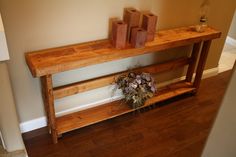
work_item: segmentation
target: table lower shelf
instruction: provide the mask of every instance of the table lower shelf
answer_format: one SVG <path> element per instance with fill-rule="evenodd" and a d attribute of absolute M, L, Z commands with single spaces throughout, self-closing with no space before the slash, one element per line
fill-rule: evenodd
<path fill-rule="evenodd" d="M 56 121 L 57 129 L 57 133 L 58 135 L 77 129 L 93 124 L 109 119 L 128 113 L 134 111 L 134 109 L 130 108 L 124 101 L 120 100 L 89 109 L 77 112 L 63 116 L 57 118 Z M 158 90 L 157 94 L 153 97 L 146 101 L 145 105 L 141 108 L 151 105 L 155 103 L 160 102 L 179 95 L 195 91 L 195 89 L 191 83 L 183 81 L 181 81 L 167 86 Z"/>

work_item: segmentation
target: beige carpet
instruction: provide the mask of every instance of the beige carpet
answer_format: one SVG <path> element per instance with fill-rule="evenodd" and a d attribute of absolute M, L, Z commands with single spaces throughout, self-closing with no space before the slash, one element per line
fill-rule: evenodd
<path fill-rule="evenodd" d="M 236 59 L 236 45 L 232 45 L 229 43 L 225 43 L 225 45 L 222 53 L 221 56 L 219 63 L 219 72 L 222 72 L 232 69 L 235 61 Z"/>
<path fill-rule="evenodd" d="M 26 157 L 26 155 L 24 151 L 25 150 L 17 151 L 9 153 L 6 152 L 0 144 L 0 157 Z"/>

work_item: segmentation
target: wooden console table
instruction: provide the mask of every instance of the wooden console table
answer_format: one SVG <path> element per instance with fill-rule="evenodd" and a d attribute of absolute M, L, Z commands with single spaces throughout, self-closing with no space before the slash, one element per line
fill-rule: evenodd
<path fill-rule="evenodd" d="M 113 48 L 108 39 L 61 47 L 32 52 L 25 54 L 26 61 L 31 72 L 34 77 L 40 77 L 42 86 L 42 91 L 44 99 L 44 103 L 47 116 L 48 127 L 54 143 L 57 143 L 59 136 L 66 132 L 83 127 L 133 111 L 129 106 L 119 101 L 113 102 L 89 109 L 70 114 L 60 117 L 55 117 L 54 100 L 93 89 L 109 85 L 114 82 L 114 79 L 118 76 L 128 72 L 126 71 L 75 83 L 58 87 L 53 87 L 52 75 L 58 73 L 65 71 L 83 67 L 100 63 L 117 60 L 149 53 L 157 53 L 162 50 L 188 45 L 193 45 L 192 53 L 190 57 L 185 57 L 159 64 L 155 64 L 135 69 L 133 70 L 147 72 L 153 74 L 175 69 L 188 65 L 188 68 L 185 80 L 167 86 L 159 90 L 155 96 L 147 101 L 143 107 L 189 92 L 197 92 L 199 86 L 210 46 L 213 39 L 220 37 L 222 33 L 208 26 L 205 31 L 200 33 L 195 31 L 194 26 L 185 27 L 160 31 L 156 33 L 154 41 L 146 43 L 146 47 L 136 49 L 131 47 L 129 43 L 125 49 L 120 50 Z M 193 82 L 192 81 L 194 70 L 196 65 L 197 65 L 196 76 Z M 200 55 L 199 63 L 197 63 L 198 55 Z"/>

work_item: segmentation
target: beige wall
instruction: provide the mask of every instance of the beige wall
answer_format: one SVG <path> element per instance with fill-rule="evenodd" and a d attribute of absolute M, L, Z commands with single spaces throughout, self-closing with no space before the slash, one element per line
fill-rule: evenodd
<path fill-rule="evenodd" d="M 236 142 L 236 134 L 235 136 L 236 128 L 236 113 L 235 115 L 236 108 L 236 104 L 235 106 L 236 99 L 235 95 L 236 91 L 236 64 L 235 64 L 233 72 L 230 83 L 228 84 L 228 88 L 225 95 L 221 105 L 221 107 L 217 116 L 216 120 L 209 137 L 207 143 L 203 152 L 202 157 L 235 157 L 236 155 L 236 148 L 235 150 Z"/>
<path fill-rule="evenodd" d="M 228 35 L 232 38 L 236 40 L 236 9 L 234 15 L 231 25 L 230 30 Z"/>
<path fill-rule="evenodd" d="M 17 117 L 15 105 L 12 93 L 8 71 L 6 63 L 2 62 L 0 62 L 0 128 L 7 151 L 11 152 L 12 151 L 20 150 L 24 149 L 24 145 L 21 136 L 19 126 L 18 117 Z"/>
<path fill-rule="evenodd" d="M 151 10 L 159 15 L 158 29 L 162 29 L 195 24 L 198 22 L 201 1 L 197 0 L 182 0 L 178 1 L 168 0 L 118 0 L 114 1 L 108 0 L 44 0 L 37 1 L 29 0 L 0 0 L 0 7 L 7 37 L 11 59 L 9 63 L 10 70 L 20 121 L 22 122 L 43 116 L 44 112 L 41 96 L 39 79 L 33 78 L 32 77 L 26 65 L 24 58 L 24 52 L 53 47 L 82 42 L 104 38 L 108 37 L 108 19 L 112 17 L 122 17 L 123 7 L 132 6 L 142 10 Z M 174 50 L 181 53 L 177 54 L 169 52 L 156 55 L 146 55 L 143 57 L 136 57 L 110 63 L 106 63 L 95 66 L 88 67 L 55 75 L 54 80 L 56 86 L 67 83 L 94 77 L 117 71 L 125 70 L 129 67 L 138 63 L 144 65 L 149 64 L 156 60 L 161 61 L 184 55 L 188 52 L 189 47 Z M 219 58 L 232 16 L 234 8 L 235 0 L 230 0 L 224 1 L 220 0 L 216 0 L 211 5 L 209 15 L 209 23 L 223 32 L 223 36 L 220 40 L 214 41 L 207 64 L 207 68 L 212 68 L 217 67 Z M 80 106 L 107 98 L 111 96 L 110 92 L 112 89 L 108 87 L 103 88 L 80 94 L 56 101 L 56 111 L 60 111 L 77 106 Z M 221 8 L 221 12 L 219 12 L 218 8 Z"/>

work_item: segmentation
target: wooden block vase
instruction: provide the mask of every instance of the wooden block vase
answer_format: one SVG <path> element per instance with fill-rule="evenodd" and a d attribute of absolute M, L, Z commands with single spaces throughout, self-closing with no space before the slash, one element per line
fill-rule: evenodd
<path fill-rule="evenodd" d="M 137 10 L 134 8 L 125 8 L 124 11 L 124 21 L 127 23 L 128 27 L 127 39 L 130 43 L 131 30 L 132 28 L 137 27 L 139 26 L 141 13 Z"/>
<path fill-rule="evenodd" d="M 138 27 L 134 28 L 132 28 L 131 35 L 131 43 L 132 47 L 136 48 L 140 48 L 145 46 L 145 44 L 147 36 L 147 31 L 142 28 Z"/>
<path fill-rule="evenodd" d="M 126 44 L 127 27 L 127 25 L 124 21 L 118 20 L 117 21 L 113 21 L 112 26 L 112 34 L 111 41 L 112 39 L 112 44 L 115 48 L 120 49 L 125 48 Z"/>
<path fill-rule="evenodd" d="M 146 30 L 147 30 L 147 41 L 153 41 L 155 36 L 156 28 L 157 20 L 157 16 L 151 13 L 147 13 L 143 15 L 142 28 Z"/>

